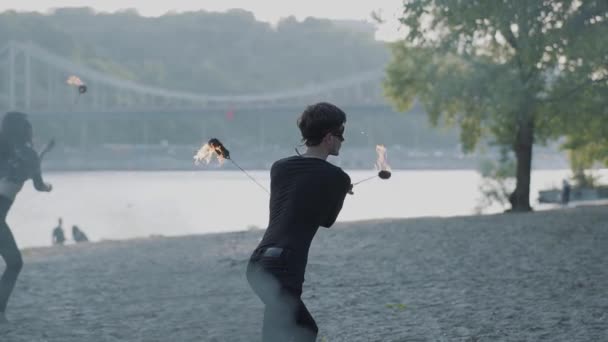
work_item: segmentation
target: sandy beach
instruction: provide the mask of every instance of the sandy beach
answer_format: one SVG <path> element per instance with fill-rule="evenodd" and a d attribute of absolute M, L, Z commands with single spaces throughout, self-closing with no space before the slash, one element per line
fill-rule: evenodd
<path fill-rule="evenodd" d="M 319 325 L 321 342 L 349 341 L 565 341 L 608 342 L 608 206 L 590 206 L 555 211 L 448 218 L 403 219 L 342 223 L 329 230 L 320 229 L 311 249 L 303 298 Z M 244 272 L 248 256 L 261 237 L 263 230 L 245 232 L 117 241 L 24 250 L 25 266 L 7 310 L 11 324 L 0 328 L 0 341 L 174 341 L 258 341 L 262 322 L 262 304 L 246 284 Z"/>

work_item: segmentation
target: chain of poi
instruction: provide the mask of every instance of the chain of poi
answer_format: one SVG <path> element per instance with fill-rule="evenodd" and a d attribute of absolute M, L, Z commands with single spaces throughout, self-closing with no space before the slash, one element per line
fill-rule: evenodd
<path fill-rule="evenodd" d="M 232 158 L 228 157 L 225 158 L 229 160 L 254 182 L 268 194 L 270 194 L 270 192 L 260 183 L 245 170 L 238 165 Z"/>
<path fill-rule="evenodd" d="M 260 183 L 244 169 L 233 160 L 228 149 L 223 145 L 223 143 L 216 138 L 213 138 L 208 141 L 207 145 L 208 145 L 212 148 L 214 152 L 222 158 L 229 160 L 248 177 L 268 194 L 271 193 Z"/>

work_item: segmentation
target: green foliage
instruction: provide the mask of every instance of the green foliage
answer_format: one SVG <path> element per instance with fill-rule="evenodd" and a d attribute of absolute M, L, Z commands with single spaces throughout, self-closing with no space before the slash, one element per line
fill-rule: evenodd
<path fill-rule="evenodd" d="M 112 14 L 98 13 L 88 8 L 57 9 L 53 14 L 3 12 L 0 16 L 0 45 L 9 40 L 33 42 L 57 54 L 67 57 L 103 72 L 149 85 L 172 89 L 212 94 L 234 94 L 273 91 L 333 80 L 360 72 L 382 68 L 387 63 L 389 52 L 384 43 L 375 40 L 372 26 L 368 32 L 348 30 L 333 21 L 309 18 L 303 21 L 287 18 L 274 27 L 267 23 L 256 21 L 252 13 L 241 10 L 232 10 L 225 13 L 197 12 L 165 15 L 153 18 L 139 16 L 136 11 L 130 10 Z"/>
<path fill-rule="evenodd" d="M 586 79 L 568 70 L 568 75 L 555 85 L 555 92 L 562 101 L 556 101 L 550 105 L 552 115 L 561 119 L 553 121 L 554 131 L 566 137 L 562 147 L 568 151 L 573 171 L 578 174 L 583 170 L 593 167 L 597 162 L 608 166 L 608 96 L 608 73 L 594 80 Z M 606 58 L 606 67 L 608 71 L 608 58 Z M 608 56 L 608 48 L 605 55 Z"/>
<path fill-rule="evenodd" d="M 490 160 L 484 160 L 480 166 L 480 172 L 482 177 L 482 181 L 479 187 L 480 192 L 482 195 L 476 208 L 476 213 L 481 213 L 496 203 L 504 209 L 509 205 L 508 198 L 514 189 L 515 185 L 516 166 L 514 158 L 508 149 L 503 147 L 500 151 L 500 156 L 498 161 Z"/>
<path fill-rule="evenodd" d="M 424 106 L 433 124 L 459 124 L 462 132 L 461 140 L 465 151 L 472 151 L 483 137 L 488 137 L 490 141 L 518 152 L 517 161 L 525 172 L 518 172 L 517 183 L 529 184 L 530 170 L 525 170 L 532 153 L 522 153 L 522 148 L 531 143 L 541 143 L 567 134 L 569 147 L 589 161 L 601 159 L 607 160 L 607 136 L 606 92 L 608 85 L 608 45 L 604 42 L 608 34 L 608 3 L 604 0 L 491 1 L 419 0 L 405 0 L 401 21 L 408 30 L 406 38 L 392 45 L 392 60 L 387 68 L 386 93 L 399 110 L 406 110 L 418 101 Z M 524 185 L 521 191 L 529 192 L 529 186 Z M 528 198 L 524 192 L 519 198 Z"/>

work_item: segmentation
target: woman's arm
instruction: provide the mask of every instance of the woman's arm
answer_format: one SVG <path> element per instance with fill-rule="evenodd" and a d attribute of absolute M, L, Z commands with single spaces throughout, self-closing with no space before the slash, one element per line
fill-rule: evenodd
<path fill-rule="evenodd" d="M 37 153 L 33 149 L 29 151 L 28 160 L 28 164 L 30 168 L 34 187 L 37 191 L 46 192 L 51 192 L 52 188 L 51 184 L 45 183 L 43 179 L 40 164 L 40 159 Z"/>

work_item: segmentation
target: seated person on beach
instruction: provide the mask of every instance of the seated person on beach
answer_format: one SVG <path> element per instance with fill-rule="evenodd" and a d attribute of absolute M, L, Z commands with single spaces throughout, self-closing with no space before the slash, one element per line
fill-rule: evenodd
<path fill-rule="evenodd" d="M 563 205 L 568 205 L 568 204 L 570 200 L 571 186 L 567 179 L 564 179 L 562 183 L 562 190 L 561 197 L 561 201 Z"/>
<path fill-rule="evenodd" d="M 89 241 L 85 233 L 81 230 L 75 224 L 74 226 L 73 224 L 72 231 L 73 240 L 78 243 L 83 242 L 87 242 Z"/>
<path fill-rule="evenodd" d="M 63 245 L 65 241 L 65 236 L 64 231 L 62 227 L 62 220 L 60 217 L 58 221 L 58 226 L 54 229 L 52 235 L 52 239 L 53 245 Z"/>

